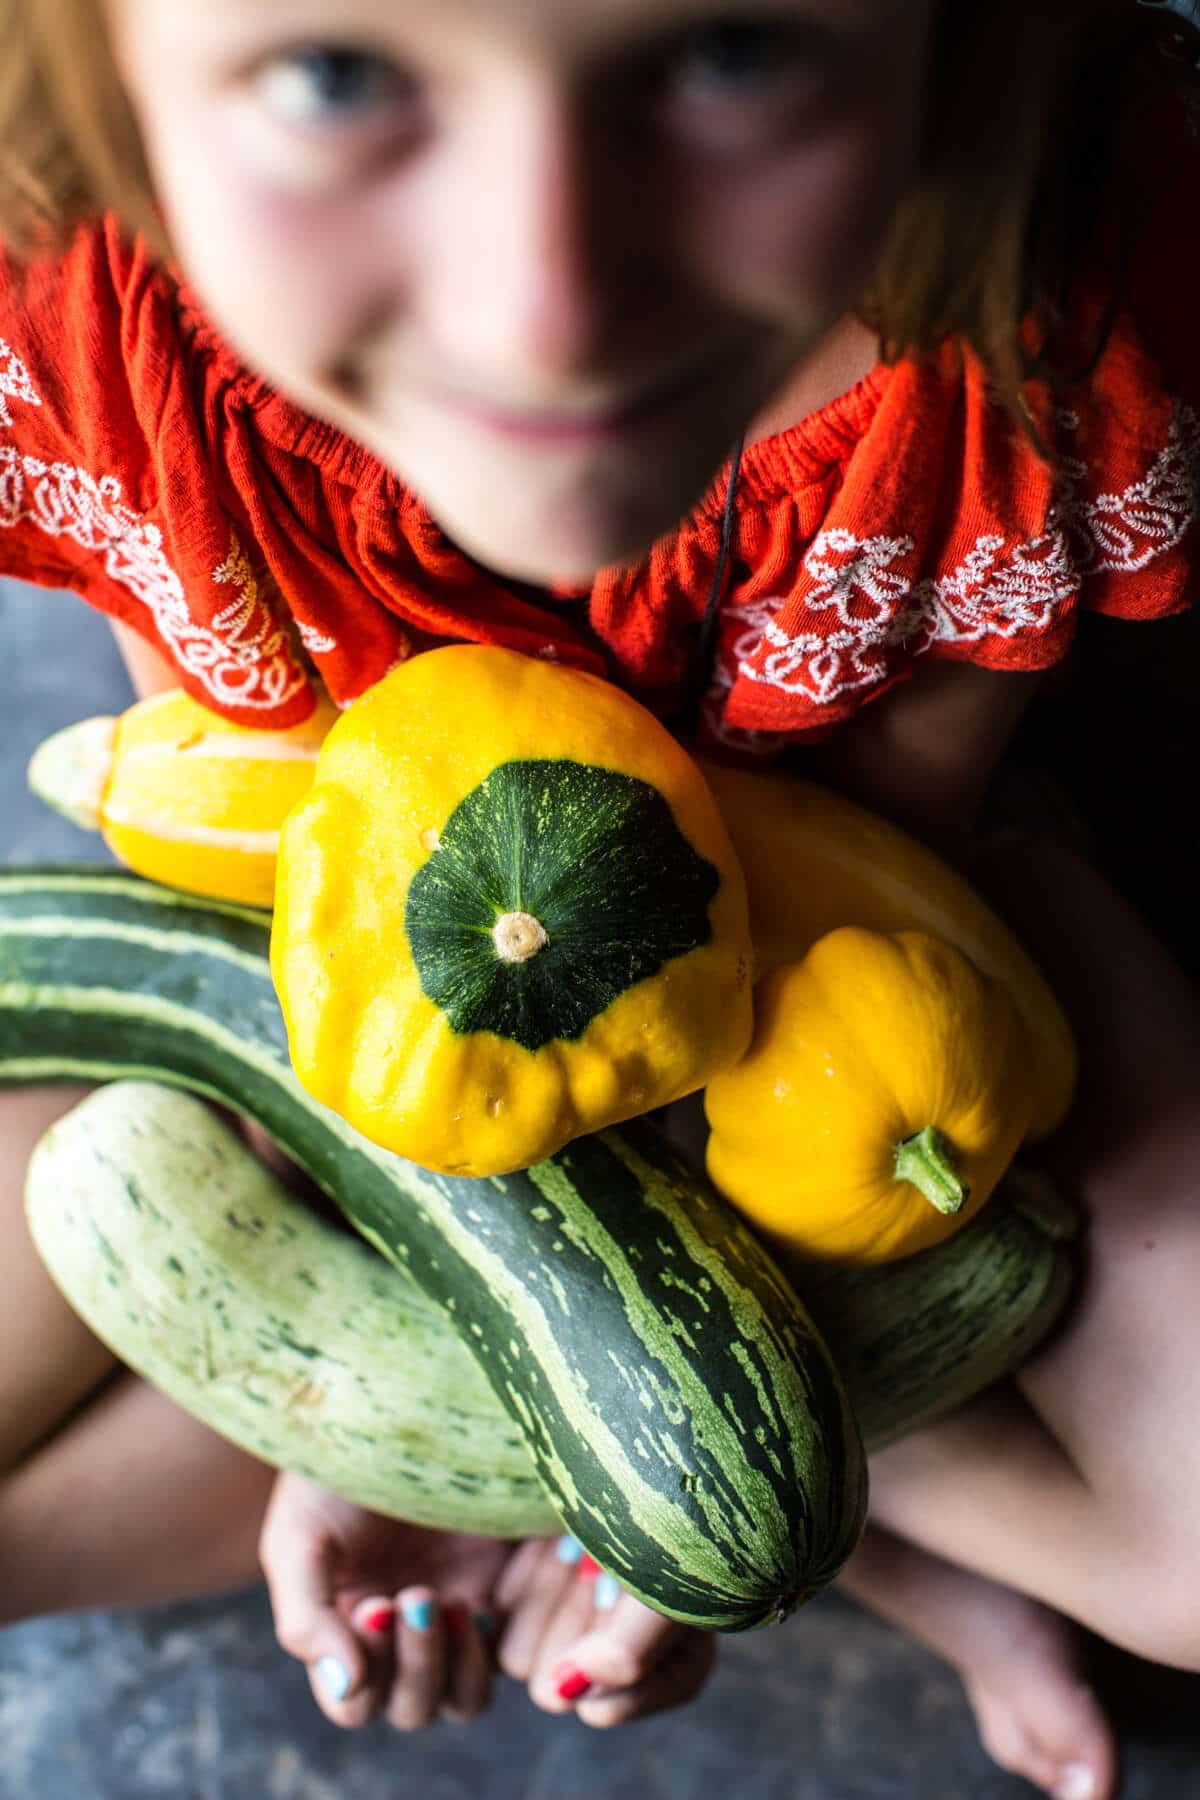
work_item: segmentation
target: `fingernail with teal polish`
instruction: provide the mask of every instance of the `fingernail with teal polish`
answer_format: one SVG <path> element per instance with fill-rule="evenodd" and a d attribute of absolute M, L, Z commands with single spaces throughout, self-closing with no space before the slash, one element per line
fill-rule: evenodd
<path fill-rule="evenodd" d="M 573 1536 L 569 1535 L 560 1538 L 556 1550 L 557 1559 L 564 1564 L 573 1565 L 579 1561 L 583 1553 L 583 1547 L 580 1541 Z"/>
<path fill-rule="evenodd" d="M 434 1621 L 436 1608 L 432 1601 L 425 1599 L 407 1599 L 402 1602 L 401 1610 L 404 1623 L 412 1629 L 421 1633 L 429 1631 Z"/>
<path fill-rule="evenodd" d="M 341 1661 L 332 1656 L 324 1656 L 316 1663 L 314 1672 L 330 1698 L 336 1702 L 342 1701 L 349 1691 L 351 1680 L 349 1671 Z"/>
<path fill-rule="evenodd" d="M 496 1630 L 496 1622 L 493 1614 L 486 1611 L 474 1614 L 474 1623 L 477 1630 L 482 1637 L 489 1640 L 495 1636 Z"/>
<path fill-rule="evenodd" d="M 622 1590 L 615 1578 L 606 1572 L 602 1572 L 597 1578 L 593 1590 L 594 1606 L 599 1610 L 607 1611 L 615 1607 Z"/>

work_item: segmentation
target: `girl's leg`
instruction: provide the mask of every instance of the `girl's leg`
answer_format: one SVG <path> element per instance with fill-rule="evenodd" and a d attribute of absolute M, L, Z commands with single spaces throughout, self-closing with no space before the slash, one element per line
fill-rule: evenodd
<path fill-rule="evenodd" d="M 85 1090 L 64 1088 L 0 1093 L 0 1235 L 4 1248 L 0 1277 L 0 1475 L 10 1469 L 115 1371 L 116 1360 L 64 1303 L 38 1256 L 25 1225 L 23 1209 L 25 1170 L 31 1151 L 44 1131 L 82 1098 Z"/>
<path fill-rule="evenodd" d="M 143 1606 L 229 1591 L 262 1581 L 256 1548 L 275 1471 L 226 1443 L 138 1378 L 122 1372 L 0 1484 L 0 1624 L 62 1611 Z"/>
<path fill-rule="evenodd" d="M 56 1089 L 0 1094 L 0 1391 L 0 1623 L 54 1610 L 142 1604 L 243 1585 L 258 1578 L 256 1542 L 274 1471 L 231 1447 L 127 1372 L 71 1311 L 49 1278 L 27 1233 L 23 1207 L 24 1174 L 29 1155 L 45 1128 L 80 1099 L 82 1090 Z"/>
<path fill-rule="evenodd" d="M 1061 1616 L 1025 1597 L 922 1550 L 871 1524 L 837 1583 L 841 1589 L 949 1662 L 962 1680 L 974 1712 L 984 1747 L 997 1763 L 1063 1800 L 1112 1800 L 1118 1778 L 1114 1734 L 1082 1671 L 1078 1636 Z"/>
<path fill-rule="evenodd" d="M 873 1458 L 873 1505 L 877 1519 L 905 1538 L 1045 1601 L 1118 1644 L 1152 1660 L 1200 1671 L 1200 1534 L 1194 1520 L 1200 1477 L 1200 1310 L 1200 1007 L 1191 985 L 1101 878 L 1078 859 L 1051 846 L 1005 852 L 1003 908 L 1026 938 L 1073 1015 L 1087 1073 L 1074 1117 L 1044 1160 L 1089 1209 L 1088 1264 L 1078 1306 L 1059 1335 L 1020 1372 L 1017 1380 Z"/>

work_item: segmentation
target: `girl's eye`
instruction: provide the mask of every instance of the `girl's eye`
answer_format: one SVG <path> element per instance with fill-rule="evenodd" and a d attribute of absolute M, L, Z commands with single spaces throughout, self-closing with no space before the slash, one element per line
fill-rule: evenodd
<path fill-rule="evenodd" d="M 729 21 L 695 29 L 685 39 L 681 47 L 681 66 L 685 75 L 695 82 L 736 94 L 761 85 L 778 76 L 781 62 L 795 46 L 789 43 L 786 28 L 768 23 Z"/>
<path fill-rule="evenodd" d="M 287 125 L 324 126 L 358 122 L 412 98 L 412 83 L 396 65 L 368 51 L 338 47 L 302 47 L 273 56 L 258 69 L 255 84 L 260 98 L 275 117 Z"/>
<path fill-rule="evenodd" d="M 839 47 L 827 34 L 782 20 L 727 20 L 695 28 L 679 40 L 670 61 L 665 91 L 670 116 L 679 129 L 719 150 L 752 149 L 799 127 L 814 107 L 828 101 L 836 87 L 841 61 Z"/>

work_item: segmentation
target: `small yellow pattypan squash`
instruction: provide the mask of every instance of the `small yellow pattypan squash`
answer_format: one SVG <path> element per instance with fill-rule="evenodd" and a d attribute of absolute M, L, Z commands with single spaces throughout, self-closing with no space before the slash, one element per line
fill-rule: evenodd
<path fill-rule="evenodd" d="M 1078 1060 L 1072 1028 L 1057 998 L 1015 934 L 966 880 L 924 843 L 836 791 L 788 773 L 700 764 L 721 809 L 746 878 L 757 979 L 779 964 L 798 961 L 822 935 L 850 924 L 884 934 L 915 929 L 945 939 L 970 958 L 985 975 L 1000 982 L 1014 1002 L 1027 1030 L 1034 1107 L 1030 1139 L 1050 1135 L 1065 1119 L 1073 1099 Z"/>
<path fill-rule="evenodd" d="M 744 883 L 716 806 L 693 760 L 635 699 L 595 677 L 493 647 L 457 645 L 421 654 L 400 666 L 347 710 L 326 739 L 312 788 L 284 826 L 271 955 L 296 1073 L 305 1087 L 374 1142 L 432 1170 L 483 1177 L 534 1164 L 576 1137 L 693 1092 L 743 1053 L 751 1035 L 750 952 Z"/>
<path fill-rule="evenodd" d="M 850 927 L 829 932 L 800 961 L 775 968 L 755 987 L 755 1033 L 746 1058 L 709 1082 L 704 1101 L 710 1128 L 706 1165 L 716 1186 L 769 1238 L 800 1257 L 864 1264 L 899 1258 L 930 1247 L 957 1231 L 986 1202 L 1027 1133 L 1033 1111 L 1027 1036 L 1007 992 L 944 940 L 914 931 L 887 935 Z"/>

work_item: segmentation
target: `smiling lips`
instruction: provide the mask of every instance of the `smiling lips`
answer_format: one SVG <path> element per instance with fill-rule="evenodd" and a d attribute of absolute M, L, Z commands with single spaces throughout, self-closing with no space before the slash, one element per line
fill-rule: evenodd
<path fill-rule="evenodd" d="M 587 413 L 521 412 L 491 406 L 447 390 L 436 394 L 438 402 L 491 432 L 510 439 L 547 443 L 580 443 L 604 441 L 653 419 L 692 389 L 700 374 L 697 365 L 690 365 L 688 372 L 650 386 L 638 398 Z"/>

